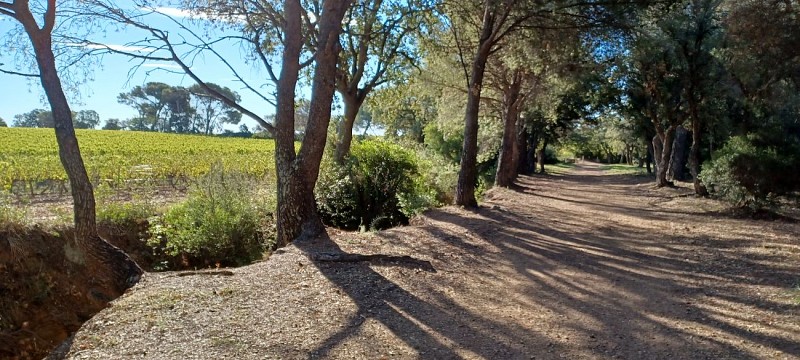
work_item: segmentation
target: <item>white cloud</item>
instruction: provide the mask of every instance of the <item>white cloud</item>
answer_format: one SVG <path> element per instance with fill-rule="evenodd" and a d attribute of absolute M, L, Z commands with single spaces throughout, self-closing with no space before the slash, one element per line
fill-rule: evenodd
<path fill-rule="evenodd" d="M 165 63 L 146 63 L 139 65 L 142 67 L 156 68 L 175 69 L 182 69 L 179 65 L 175 64 Z"/>
<path fill-rule="evenodd" d="M 115 44 L 89 43 L 67 43 L 66 46 L 78 47 L 82 47 L 87 49 L 96 50 L 110 50 L 130 53 L 135 52 L 139 53 L 144 52 L 155 50 L 155 49 L 150 47 L 134 46 Z"/>
<path fill-rule="evenodd" d="M 208 18 L 208 16 L 200 13 L 194 14 L 187 10 L 183 9 L 167 7 L 155 7 L 151 8 L 144 8 L 145 10 L 149 10 L 164 14 L 172 17 L 193 18 Z"/>

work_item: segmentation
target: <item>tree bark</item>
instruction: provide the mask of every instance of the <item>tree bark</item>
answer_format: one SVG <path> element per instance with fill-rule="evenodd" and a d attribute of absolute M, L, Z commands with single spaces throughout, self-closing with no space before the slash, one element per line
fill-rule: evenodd
<path fill-rule="evenodd" d="M 82 158 L 72 119 L 72 114 L 57 71 L 52 45 L 51 31 L 55 21 L 55 2 L 51 0 L 48 4 L 44 27 L 40 30 L 27 5 L 20 2 L 14 2 L 17 18 L 22 24 L 32 43 L 40 76 L 41 83 L 51 108 L 60 159 L 69 180 L 73 203 L 75 233 L 74 243 L 81 255 L 74 257 L 67 257 L 72 261 L 85 265 L 90 273 L 98 277 L 111 293 L 110 297 L 117 297 L 138 281 L 143 271 L 127 254 L 99 237 L 96 225 L 95 202 L 92 185 L 86 171 Z"/>
<path fill-rule="evenodd" d="M 693 184 L 696 195 L 701 196 L 708 196 L 708 190 L 700 180 L 699 178 L 700 168 L 700 161 L 701 131 L 701 122 L 699 114 L 698 105 L 692 98 L 689 102 L 692 119 L 691 125 L 692 129 L 692 144 L 690 150 L 689 165 L 690 163 L 690 171 L 693 178 Z"/>
<path fill-rule="evenodd" d="M 526 171 L 529 175 L 535 173 L 536 169 L 536 153 L 539 143 L 539 139 L 532 130 L 529 136 L 528 146 L 526 154 L 525 167 L 526 165 Z"/>
<path fill-rule="evenodd" d="M 503 101 L 504 129 L 496 174 L 495 185 L 501 187 L 508 187 L 512 185 L 517 176 L 517 162 L 514 155 L 517 142 L 517 126 L 519 114 L 519 104 L 521 89 L 521 75 L 519 71 L 515 71 L 509 87 L 505 92 L 503 96 Z"/>
<path fill-rule="evenodd" d="M 467 207 L 477 207 L 477 201 L 475 197 L 475 190 L 477 179 L 477 138 L 479 126 L 478 122 L 481 94 L 486 65 L 494 42 L 494 24 L 495 18 L 491 4 L 486 0 L 482 24 L 482 29 L 478 49 L 472 65 L 465 114 L 465 125 L 463 145 L 458 181 L 454 200 L 456 205 Z"/>
<path fill-rule="evenodd" d="M 518 124 L 517 139 L 515 152 L 516 158 L 517 173 L 526 175 L 528 174 L 526 160 L 526 156 L 528 144 L 528 131 L 521 120 Z"/>
<path fill-rule="evenodd" d="M 673 184 L 667 180 L 669 165 L 672 154 L 673 141 L 675 136 L 676 126 L 671 126 L 664 131 L 663 140 L 661 148 L 661 154 L 658 165 L 656 183 L 658 187 L 672 186 Z"/>
<path fill-rule="evenodd" d="M 652 141 L 648 141 L 650 142 L 647 142 L 647 152 L 645 160 L 645 162 L 648 175 L 653 173 L 651 166 L 653 162 L 655 154 L 654 153 L 654 146 Z"/>
<path fill-rule="evenodd" d="M 319 37 L 317 44 L 308 123 L 299 154 L 295 153 L 294 136 L 294 123 L 295 91 L 300 69 L 299 61 L 304 39 L 301 30 L 303 8 L 299 0 L 286 0 L 284 12 L 286 19 L 284 46 L 281 71 L 278 81 L 278 93 L 275 130 L 276 146 L 276 161 L 278 202 L 277 243 L 282 246 L 296 239 L 313 237 L 325 231 L 316 206 L 314 191 L 327 138 L 327 129 L 330 121 L 338 58 L 340 50 L 339 39 L 342 20 L 351 0 L 329 0 L 324 2 L 321 16 L 318 21 Z"/>
<path fill-rule="evenodd" d="M 307 186 L 302 183 L 295 164 L 296 157 L 294 139 L 295 91 L 299 76 L 300 66 L 299 62 L 303 40 L 301 30 L 301 18 L 302 8 L 299 0 L 286 0 L 285 5 L 286 27 L 280 74 L 277 86 L 277 97 L 275 123 L 275 135 L 276 148 L 275 153 L 277 184 L 277 236 L 276 243 L 284 246 L 302 234 L 304 222 L 314 215 L 307 213 L 310 205 L 303 195 L 304 190 Z"/>
<path fill-rule="evenodd" d="M 353 127 L 359 111 L 365 99 L 363 96 L 348 94 L 343 94 L 342 96 L 344 104 L 344 118 L 338 129 L 338 141 L 336 145 L 335 160 L 337 163 L 342 164 L 345 158 L 349 153 L 351 147 L 353 134 Z"/>
<path fill-rule="evenodd" d="M 689 135 L 687 130 L 680 124 L 676 129 L 673 142 L 672 153 L 669 164 L 668 174 L 668 178 L 674 180 L 685 181 L 687 178 L 686 169 L 689 158 Z"/>

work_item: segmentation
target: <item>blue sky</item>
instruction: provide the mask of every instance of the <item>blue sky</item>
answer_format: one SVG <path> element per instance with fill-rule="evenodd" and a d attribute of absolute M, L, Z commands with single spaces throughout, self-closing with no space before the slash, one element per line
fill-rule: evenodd
<path fill-rule="evenodd" d="M 86 85 L 80 88 L 80 94 L 67 94 L 71 99 L 71 107 L 74 111 L 83 110 L 96 110 L 102 121 L 111 118 L 126 119 L 137 115 L 133 108 L 117 103 L 117 96 L 137 85 L 142 85 L 150 81 L 158 81 L 173 85 L 190 86 L 194 84 L 192 79 L 182 74 L 175 74 L 175 64 L 156 62 L 147 62 L 133 74 L 128 74 L 139 61 L 120 55 L 107 54 L 102 57 L 101 67 L 92 69 L 92 79 Z M 0 117 L 10 124 L 14 116 L 38 108 L 50 108 L 43 100 L 43 93 L 38 81 L 12 75 L 0 74 L 0 82 L 3 94 L 0 98 Z M 200 56 L 193 62 L 192 69 L 206 81 L 229 87 L 240 94 L 244 106 L 263 116 L 274 112 L 272 106 L 244 88 L 240 83 L 236 82 L 231 73 L 225 70 L 221 62 L 210 56 Z M 256 80 L 253 85 L 261 86 L 268 84 L 265 70 L 246 63 L 240 45 L 233 43 L 226 43 L 216 48 L 244 78 Z M 144 34 L 131 29 L 122 29 L 102 34 L 91 40 L 110 45 L 120 46 L 142 39 Z M 4 50 L 0 55 L 0 63 L 5 63 L 4 69 L 13 69 L 14 55 Z M 15 24 L 11 19 L 2 19 L 0 23 L 0 34 L 8 35 Z M 170 29 L 170 24 L 162 17 L 154 17 L 147 22 L 156 27 Z M 199 25 L 185 18 L 175 10 L 170 13 L 182 19 L 185 24 L 198 30 Z M 253 129 L 256 122 L 244 117 L 244 122 Z M 178 31 L 173 27 L 171 33 Z M 265 93 L 271 93 L 267 87 Z"/>

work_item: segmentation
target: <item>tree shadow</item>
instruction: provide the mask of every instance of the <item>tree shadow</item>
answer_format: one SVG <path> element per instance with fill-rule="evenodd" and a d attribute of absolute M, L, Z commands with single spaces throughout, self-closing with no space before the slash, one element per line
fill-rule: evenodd
<path fill-rule="evenodd" d="M 420 355 L 429 358 L 461 358 L 455 347 L 463 349 L 484 358 L 505 358 L 509 355 L 524 352 L 520 348 L 495 341 L 495 332 L 512 333 L 522 336 L 530 336 L 525 329 L 473 313 L 433 289 L 427 296 L 431 299 L 425 300 L 403 288 L 374 270 L 371 262 L 341 262 L 313 261 L 320 272 L 354 301 L 359 309 L 343 328 L 323 341 L 318 347 L 309 354 L 309 358 L 320 358 L 329 356 L 334 349 L 347 340 L 358 335 L 363 324 L 369 320 L 376 320 Z M 293 244 L 313 259 L 320 253 L 333 254 L 346 254 L 327 234 L 316 238 L 297 241 Z M 415 259 L 419 270 L 436 273 L 430 263 Z M 394 262 L 388 260 L 382 265 L 416 264 L 410 261 Z M 375 348 L 376 357 L 380 350 Z"/>
<path fill-rule="evenodd" d="M 530 284 L 522 291 L 537 307 L 578 318 L 590 318 L 595 327 L 580 327 L 586 322 L 566 322 L 561 324 L 594 340 L 604 338 L 606 344 L 616 344 L 607 351 L 625 358 L 751 358 L 756 356 L 748 350 L 732 345 L 732 339 L 778 350 L 790 356 L 800 357 L 800 345 L 797 331 L 740 316 L 734 310 L 745 306 L 767 314 L 798 313 L 798 307 L 742 294 L 732 287 L 744 285 L 790 288 L 798 279 L 797 271 L 788 264 L 782 266 L 780 256 L 760 255 L 722 255 L 722 259 L 692 258 L 692 249 L 718 244 L 700 242 L 687 246 L 678 238 L 656 240 L 651 230 L 634 226 L 622 227 L 609 223 L 583 232 L 587 219 L 554 206 L 532 211 L 525 216 L 504 211 L 502 207 L 480 208 L 478 220 L 449 212 L 434 211 L 427 214 L 433 222 L 448 223 L 450 227 L 432 226 L 424 228 L 430 235 L 470 251 L 455 234 L 444 232 L 443 228 L 459 227 L 466 232 L 477 228 L 497 229 L 484 234 L 483 241 L 499 249 L 499 253 L 486 262 L 508 261 L 516 273 L 526 278 Z M 601 212 L 614 212 L 641 219 L 657 219 L 677 215 L 666 212 L 650 213 L 633 207 L 607 206 L 589 201 L 578 201 L 574 203 Z M 724 241 L 725 246 L 733 250 L 754 244 L 754 238 L 738 238 Z M 604 349 L 586 344 L 592 356 L 599 356 Z M 568 198 L 535 194 L 540 197 L 569 202 Z M 496 268 L 477 276 L 496 276 Z M 539 219 L 559 219 L 554 223 L 535 222 Z M 765 331 L 753 331 L 749 325 L 760 325 Z M 604 330 L 598 335 L 598 327 Z"/>

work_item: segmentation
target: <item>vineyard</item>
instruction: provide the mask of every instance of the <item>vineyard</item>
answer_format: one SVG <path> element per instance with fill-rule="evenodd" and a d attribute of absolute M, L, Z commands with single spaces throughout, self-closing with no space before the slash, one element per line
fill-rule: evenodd
<path fill-rule="evenodd" d="M 94 130 L 77 130 L 77 135 L 88 174 L 96 185 L 103 183 L 113 187 L 128 187 L 156 183 L 168 183 L 174 187 L 182 187 L 193 179 L 210 171 L 213 166 L 218 165 L 229 171 L 241 172 L 254 176 L 272 175 L 274 170 L 274 142 L 270 140 L 230 138 L 145 132 Z M 7 192 L 35 194 L 49 191 L 66 192 L 66 175 L 59 159 L 57 146 L 53 129 L 13 128 L 0 128 L 0 185 Z"/>

